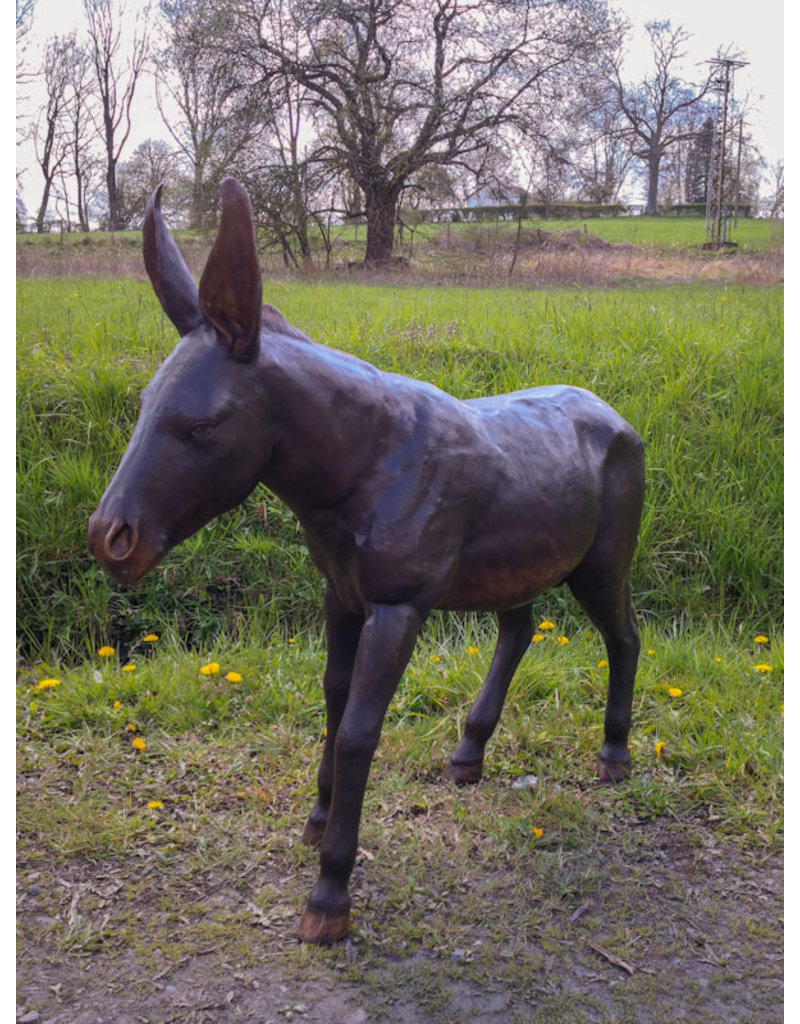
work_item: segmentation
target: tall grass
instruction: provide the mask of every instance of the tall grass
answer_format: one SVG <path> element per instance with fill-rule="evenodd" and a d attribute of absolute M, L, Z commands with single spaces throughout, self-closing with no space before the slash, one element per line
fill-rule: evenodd
<path fill-rule="evenodd" d="M 266 286 L 265 297 L 316 340 L 363 357 L 381 367 L 426 379 L 463 398 L 539 384 L 570 383 L 588 387 L 616 407 L 642 433 L 647 449 L 647 496 L 632 580 L 643 618 L 665 625 L 711 616 L 734 628 L 769 629 L 782 613 L 782 290 L 701 286 L 600 292 L 384 288 L 337 284 L 283 283 Z M 74 659 L 108 641 L 123 651 L 146 631 L 174 635 L 188 648 L 207 648 L 223 635 L 253 641 L 274 630 L 288 634 L 319 623 L 321 585 L 295 521 L 265 489 L 176 549 L 140 586 L 128 592 L 113 587 L 89 557 L 85 542 L 86 523 L 124 449 L 137 415 L 138 393 L 176 340 L 147 284 L 59 279 L 18 281 L 18 636 L 24 659 Z M 542 599 L 567 618 L 574 612 L 565 595 Z"/>

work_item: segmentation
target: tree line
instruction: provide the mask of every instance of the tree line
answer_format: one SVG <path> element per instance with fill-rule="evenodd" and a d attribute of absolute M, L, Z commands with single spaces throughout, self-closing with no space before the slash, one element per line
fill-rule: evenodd
<path fill-rule="evenodd" d="M 651 68 L 637 83 L 625 79 L 624 60 L 632 29 L 605 0 L 237 0 L 166 0 L 146 10 L 129 11 L 124 0 L 82 0 L 82 29 L 49 39 L 40 69 L 24 65 L 25 37 L 35 11 L 35 0 L 17 0 L 18 82 L 39 75 L 46 98 L 33 118 L 18 125 L 18 134 L 31 138 L 44 187 L 34 225 L 43 232 L 52 209 L 81 231 L 96 222 L 112 231 L 140 225 L 149 192 L 162 180 L 170 184 L 164 200 L 173 224 L 205 231 L 215 221 L 219 182 L 232 173 L 248 186 L 258 223 L 269 242 L 279 247 L 287 264 L 310 263 L 319 238 L 330 256 L 331 226 L 349 219 L 366 223 L 366 263 L 390 261 L 402 210 L 510 202 L 550 205 L 568 200 L 613 205 L 633 179 L 645 183 L 647 213 L 655 213 L 659 204 L 702 203 L 706 200 L 717 103 L 710 74 L 689 82 L 680 73 L 689 32 L 664 20 L 647 24 Z M 764 164 L 747 127 L 746 104 L 734 104 L 737 202 L 755 203 Z M 133 99 L 145 73 L 153 75 L 165 138 L 146 140 L 128 154 Z"/>

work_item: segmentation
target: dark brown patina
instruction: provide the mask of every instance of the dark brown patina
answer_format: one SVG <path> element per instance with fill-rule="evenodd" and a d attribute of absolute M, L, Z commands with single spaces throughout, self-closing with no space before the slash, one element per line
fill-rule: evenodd
<path fill-rule="evenodd" d="M 263 302 L 250 200 L 238 181 L 223 182 L 221 224 L 198 289 L 162 219 L 159 188 L 147 205 L 143 257 L 157 297 L 183 338 L 143 391 L 140 417 L 120 465 L 89 524 L 89 546 L 100 564 L 120 583 L 133 584 L 173 547 L 214 517 L 240 503 L 261 480 L 294 511 L 305 531 L 311 556 L 325 577 L 328 657 L 324 678 L 328 731 L 318 777 L 318 797 L 305 826 L 304 841 L 321 846 L 320 873 L 300 925 L 300 938 L 318 943 L 340 939 L 349 927 L 348 881 L 353 868 L 364 792 L 385 712 L 431 609 L 483 610 L 496 612 L 500 636 L 489 672 L 446 770 L 456 784 L 476 782 L 513 673 L 532 637 L 532 600 L 550 587 L 566 582 L 605 640 L 609 664 L 608 699 L 598 769 L 601 779 L 618 782 L 629 773 L 628 736 L 639 644 L 628 579 L 643 504 L 643 446 L 635 431 L 599 397 L 576 387 L 543 387 L 462 402 L 428 384 L 379 370 L 359 359 L 315 344 Z"/>

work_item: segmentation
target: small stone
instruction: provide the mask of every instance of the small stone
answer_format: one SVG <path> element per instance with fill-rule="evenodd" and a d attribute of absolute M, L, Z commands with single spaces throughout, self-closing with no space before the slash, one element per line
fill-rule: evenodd
<path fill-rule="evenodd" d="M 516 790 L 525 790 L 534 789 L 538 784 L 538 776 L 534 775 L 526 775 L 515 779 L 512 783 L 512 788 Z"/>

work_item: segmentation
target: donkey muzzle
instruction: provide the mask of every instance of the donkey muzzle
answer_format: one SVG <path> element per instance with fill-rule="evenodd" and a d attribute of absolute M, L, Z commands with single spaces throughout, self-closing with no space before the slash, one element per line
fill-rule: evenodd
<path fill-rule="evenodd" d="M 159 559 L 164 552 L 145 541 L 135 523 L 120 517 L 106 516 L 100 507 L 90 518 L 88 529 L 88 544 L 90 552 L 102 567 L 117 583 L 127 585 L 137 582 Z"/>

